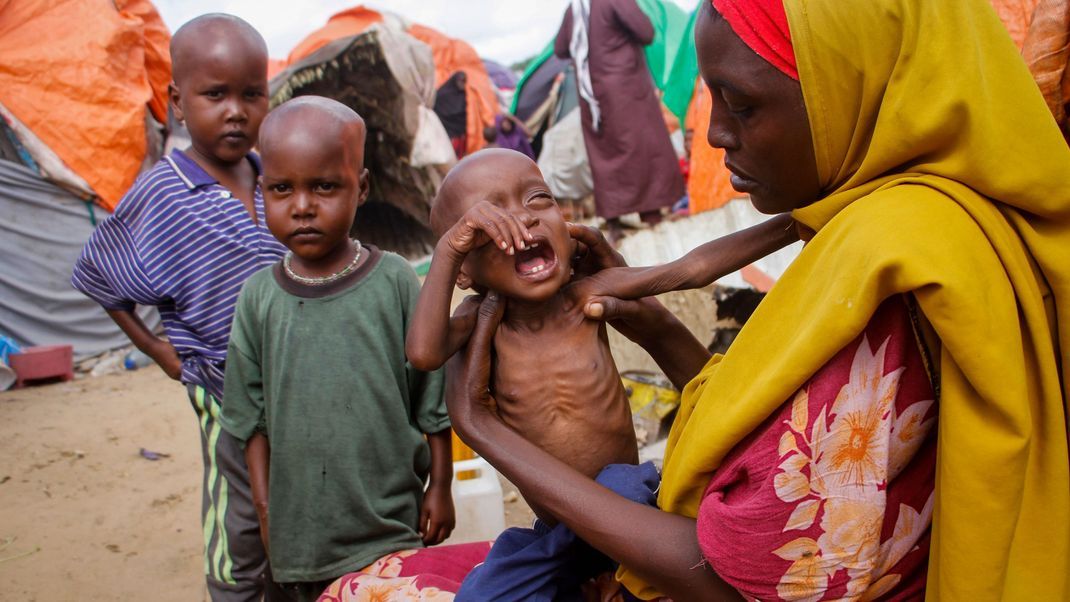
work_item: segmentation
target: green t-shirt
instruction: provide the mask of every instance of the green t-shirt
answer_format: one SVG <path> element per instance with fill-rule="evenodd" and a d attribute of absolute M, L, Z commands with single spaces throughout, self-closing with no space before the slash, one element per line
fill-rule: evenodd
<path fill-rule="evenodd" d="M 425 479 L 430 467 L 430 449 L 422 433 L 436 433 L 450 426 L 442 396 L 442 372 L 422 373 L 406 362 L 404 342 L 420 287 L 413 269 L 400 256 L 365 247 L 371 256 L 356 272 L 328 288 L 301 286 L 282 274 L 279 263 L 255 273 L 244 285 L 237 303 L 227 356 L 222 421 L 224 428 L 243 442 L 262 431 L 270 443 L 269 500 L 270 557 L 274 580 L 285 583 L 331 579 L 364 567 L 390 552 L 421 547 L 417 526 Z"/>

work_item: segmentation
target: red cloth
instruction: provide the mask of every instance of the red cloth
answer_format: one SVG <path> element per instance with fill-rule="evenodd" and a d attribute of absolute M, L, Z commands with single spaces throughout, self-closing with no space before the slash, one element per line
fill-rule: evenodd
<path fill-rule="evenodd" d="M 341 577 L 332 583 L 319 598 L 317 602 L 364 602 L 378 600 L 405 600 L 435 602 L 448 602 L 452 601 L 466 575 L 487 556 L 492 542 L 473 542 L 402 551 L 386 555 L 364 569 Z"/>
<path fill-rule="evenodd" d="M 797 81 L 799 76 L 783 0 L 712 0 L 713 6 L 726 20 L 734 31 L 746 44 L 760 56 L 779 70 Z"/>
<path fill-rule="evenodd" d="M 783 408 L 734 448 L 714 474 L 698 512 L 696 531 L 700 545 L 711 566 L 726 582 L 750 600 L 915 600 L 922 595 L 926 583 L 934 489 L 938 409 L 923 354 L 914 333 L 908 307 L 901 297 L 891 297 L 880 306 L 863 333 L 818 371 Z"/>

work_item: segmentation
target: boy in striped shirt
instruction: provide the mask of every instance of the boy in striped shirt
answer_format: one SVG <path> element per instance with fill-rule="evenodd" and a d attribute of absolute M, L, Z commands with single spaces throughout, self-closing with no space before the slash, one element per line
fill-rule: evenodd
<path fill-rule="evenodd" d="M 259 535 L 241 444 L 219 427 L 224 365 L 236 298 L 247 276 L 280 258 L 285 250 L 266 228 L 263 199 L 257 184 L 261 164 L 252 149 L 268 107 L 267 48 L 262 36 L 246 22 L 230 15 L 210 14 L 194 19 L 176 31 L 170 46 L 174 77 L 168 89 L 174 115 L 188 127 L 193 145 L 184 151 L 175 150 L 142 175 L 122 200 L 114 215 L 102 222 L 88 242 L 73 271 L 73 286 L 101 304 L 136 346 L 154 360 L 168 376 L 185 384 L 201 425 L 204 476 L 203 521 L 206 581 L 213 602 L 259 600 L 264 592 L 267 561 Z M 159 338 L 133 313 L 136 304 L 157 306 L 168 338 Z"/>

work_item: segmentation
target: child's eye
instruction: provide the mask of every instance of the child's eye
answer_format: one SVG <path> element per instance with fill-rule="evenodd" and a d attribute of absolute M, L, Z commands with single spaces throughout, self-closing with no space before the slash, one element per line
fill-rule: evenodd
<path fill-rule="evenodd" d="M 211 99 L 218 99 L 223 97 L 223 92 L 219 90 L 209 90 L 204 93 L 204 95 Z"/>
<path fill-rule="evenodd" d="M 259 98 L 265 95 L 263 91 L 257 90 L 250 90 L 245 93 L 246 98 Z"/>
<path fill-rule="evenodd" d="M 290 190 L 290 186 L 287 184 L 273 184 L 268 187 L 268 190 L 277 195 L 284 194 Z"/>
<path fill-rule="evenodd" d="M 333 191 L 337 188 L 337 185 L 331 182 L 320 182 L 316 187 L 319 192 L 329 193 Z"/>
<path fill-rule="evenodd" d="M 551 194 L 547 192 L 540 192 L 528 200 L 526 204 L 530 207 L 539 209 L 548 208 L 556 204 L 555 200 Z"/>

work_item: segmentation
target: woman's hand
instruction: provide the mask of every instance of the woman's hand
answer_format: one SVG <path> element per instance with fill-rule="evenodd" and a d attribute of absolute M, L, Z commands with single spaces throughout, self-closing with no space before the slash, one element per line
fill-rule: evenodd
<path fill-rule="evenodd" d="M 577 253 L 573 265 L 576 278 L 571 285 L 577 288 L 577 301 L 583 303 L 583 312 L 588 319 L 605 321 L 624 336 L 644 348 L 676 387 L 682 390 L 686 383 L 697 374 L 710 358 L 709 352 L 682 323 L 654 298 L 650 297 L 634 300 L 625 300 L 599 294 L 599 286 L 606 290 L 613 285 L 612 279 L 619 273 L 615 268 L 626 268 L 626 263 L 622 255 L 611 246 L 598 229 L 569 223 L 569 233 L 577 243 Z M 593 281 L 587 285 L 580 279 L 593 274 Z"/>
<path fill-rule="evenodd" d="M 460 437 L 466 441 L 473 435 L 473 429 L 486 420 L 498 420 L 495 410 L 496 403 L 489 389 L 492 367 L 491 355 L 494 335 L 504 313 L 505 303 L 496 293 L 491 292 L 484 297 L 479 306 L 475 325 L 469 338 L 465 353 L 455 355 L 447 365 L 447 407 L 453 427 Z"/>

